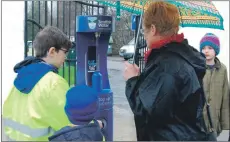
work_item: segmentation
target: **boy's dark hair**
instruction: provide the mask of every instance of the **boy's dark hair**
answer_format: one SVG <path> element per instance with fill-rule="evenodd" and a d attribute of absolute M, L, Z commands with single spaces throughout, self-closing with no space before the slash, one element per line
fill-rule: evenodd
<path fill-rule="evenodd" d="M 39 58 L 46 57 L 48 51 L 51 47 L 55 47 L 55 48 L 57 52 L 62 48 L 69 50 L 70 47 L 71 49 L 71 41 L 69 39 L 62 31 L 55 27 L 51 26 L 46 26 L 43 30 L 38 33 L 35 38 L 33 43 L 33 47 L 35 50 L 36 57 L 41 57 Z"/>

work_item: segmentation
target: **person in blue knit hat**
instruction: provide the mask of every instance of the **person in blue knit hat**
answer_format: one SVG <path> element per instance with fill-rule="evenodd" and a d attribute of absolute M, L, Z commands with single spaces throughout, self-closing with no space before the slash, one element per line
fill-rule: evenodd
<path fill-rule="evenodd" d="M 80 85 L 72 88 L 67 92 L 66 96 L 66 100 L 65 111 L 70 121 L 71 122 L 76 125 L 82 125 L 87 124 L 93 120 L 98 109 L 98 98 L 97 94 L 92 88 L 85 85 Z M 80 92 L 80 96 L 79 94 Z"/>
<path fill-rule="evenodd" d="M 219 53 L 220 51 L 220 43 L 219 38 L 215 35 L 211 33 L 206 33 L 202 38 L 200 42 L 200 49 L 201 51 L 208 46 L 212 48 L 214 50 L 215 54 L 216 57 Z"/>
<path fill-rule="evenodd" d="M 219 60 L 216 56 L 219 54 L 220 50 L 220 43 L 219 39 L 216 35 L 211 33 L 206 33 L 202 38 L 200 42 L 200 51 L 205 55 L 206 59 L 206 73 L 203 79 L 204 86 L 204 90 L 206 95 L 207 100 L 211 107 L 211 113 L 213 121 L 214 127 L 217 133 L 217 137 L 222 131 L 223 130 L 229 130 L 229 120 L 230 116 L 229 109 L 229 86 L 227 74 L 227 70 L 225 65 L 219 61 Z M 204 117 L 208 130 L 210 130 L 210 126 L 208 122 L 207 110 L 205 108 L 204 110 Z"/>
<path fill-rule="evenodd" d="M 97 112 L 99 108 L 99 104 L 97 92 L 92 89 L 92 88 L 85 85 L 78 85 L 74 87 L 73 87 L 67 92 L 66 97 L 66 104 L 64 109 L 69 120 L 72 124 L 63 128 L 55 133 L 55 134 L 48 139 L 51 141 L 104 141 L 104 137 L 101 130 L 104 127 L 102 122 L 99 120 L 95 120 L 95 117 Z"/>

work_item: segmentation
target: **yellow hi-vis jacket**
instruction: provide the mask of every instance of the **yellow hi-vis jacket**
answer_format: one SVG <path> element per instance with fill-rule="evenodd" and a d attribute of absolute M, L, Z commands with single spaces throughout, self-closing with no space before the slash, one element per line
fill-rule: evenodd
<path fill-rule="evenodd" d="M 3 106 L 3 122 L 5 127 L 4 130 L 8 138 L 12 141 L 48 141 L 48 137 L 52 135 L 54 131 L 56 131 L 69 124 L 71 124 L 67 117 L 64 110 L 64 106 L 66 101 L 66 96 L 65 98 L 66 93 L 69 88 L 69 86 L 66 81 L 62 77 L 55 73 L 50 71 L 43 76 L 37 83 L 29 94 L 24 94 L 21 92 L 14 86 L 11 90 Z"/>

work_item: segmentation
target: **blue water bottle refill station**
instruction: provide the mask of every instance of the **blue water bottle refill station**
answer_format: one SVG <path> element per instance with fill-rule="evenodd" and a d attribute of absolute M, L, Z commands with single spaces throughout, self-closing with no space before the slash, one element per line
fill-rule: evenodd
<path fill-rule="evenodd" d="M 77 78 L 76 85 L 83 85 L 85 84 L 93 88 L 97 92 L 99 99 L 99 105 L 100 107 L 95 119 L 103 120 L 106 122 L 106 126 L 103 130 L 104 135 L 106 141 L 113 141 L 113 93 L 110 87 L 107 68 L 107 53 L 109 42 L 110 37 L 112 32 L 114 28 L 113 19 L 111 16 L 100 16 L 94 15 L 92 16 L 77 16 L 76 21 L 76 40 L 77 61 L 78 59 L 77 66 Z M 80 93 L 76 95 L 82 95 Z"/>

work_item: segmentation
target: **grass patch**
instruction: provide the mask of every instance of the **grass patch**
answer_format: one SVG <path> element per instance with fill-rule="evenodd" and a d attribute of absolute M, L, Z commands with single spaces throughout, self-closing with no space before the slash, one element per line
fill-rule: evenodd
<path fill-rule="evenodd" d="M 65 63 L 63 67 L 62 67 L 58 70 L 59 72 L 58 74 L 64 78 L 69 84 L 69 86 L 73 86 L 75 82 L 75 78 L 77 70 L 76 68 L 75 70 L 76 67 L 72 65 L 73 66 L 69 66 L 69 65 Z"/>

